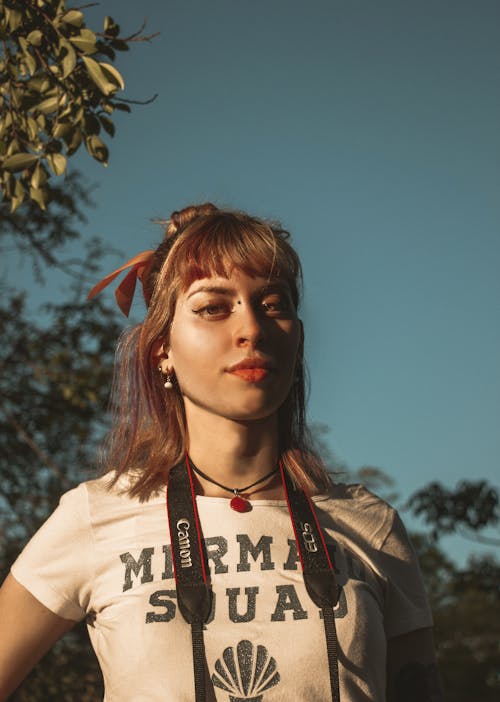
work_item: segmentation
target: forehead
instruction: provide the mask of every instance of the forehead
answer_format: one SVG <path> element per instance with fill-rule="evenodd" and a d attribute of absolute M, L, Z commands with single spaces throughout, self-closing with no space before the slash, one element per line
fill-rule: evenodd
<path fill-rule="evenodd" d="M 209 276 L 205 276 L 195 279 L 184 291 L 183 296 L 188 297 L 197 293 L 213 293 L 228 294 L 251 293 L 265 291 L 272 289 L 282 289 L 290 292 L 290 285 L 286 279 L 279 277 L 266 277 L 258 274 L 252 275 L 238 269 L 233 269 L 230 274 L 226 276 L 217 275 Z"/>

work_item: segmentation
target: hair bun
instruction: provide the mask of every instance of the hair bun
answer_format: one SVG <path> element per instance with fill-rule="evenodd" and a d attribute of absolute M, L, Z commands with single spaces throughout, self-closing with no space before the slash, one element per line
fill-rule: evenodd
<path fill-rule="evenodd" d="M 211 203 L 204 203 L 200 205 L 191 205 L 179 211 L 173 211 L 167 224 L 166 235 L 166 239 L 175 236 L 183 229 L 194 220 L 200 217 L 205 217 L 218 211 L 217 207 Z"/>

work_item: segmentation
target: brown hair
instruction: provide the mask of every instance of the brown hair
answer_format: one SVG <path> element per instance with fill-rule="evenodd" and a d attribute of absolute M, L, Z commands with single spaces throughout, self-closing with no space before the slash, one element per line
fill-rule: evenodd
<path fill-rule="evenodd" d="M 189 287 L 194 280 L 214 276 L 229 277 L 233 267 L 247 274 L 282 278 L 289 284 L 294 304 L 298 308 L 302 273 L 299 258 L 287 240 L 290 234 L 277 223 L 267 222 L 239 211 L 223 210 L 207 203 L 174 212 L 167 224 L 165 237 L 156 250 L 142 281 L 148 309 L 144 321 L 123 336 L 119 344 L 112 397 L 114 421 L 109 437 L 105 468 L 115 470 L 114 483 L 125 472 L 131 477 L 130 493 L 144 499 L 164 485 L 169 470 L 184 457 L 187 447 L 187 432 L 183 401 L 178 389 L 166 393 L 152 353 L 160 340 L 168 347 L 170 328 L 174 315 L 178 295 Z M 330 481 L 323 465 L 313 449 L 305 421 L 305 371 L 302 344 L 298 351 L 295 378 L 288 396 L 279 411 L 279 429 L 280 451 L 285 467 L 296 481 L 311 492 L 327 488 Z"/>

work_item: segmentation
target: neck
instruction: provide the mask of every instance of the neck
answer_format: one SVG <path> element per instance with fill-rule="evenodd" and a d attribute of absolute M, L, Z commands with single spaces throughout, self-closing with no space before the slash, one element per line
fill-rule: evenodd
<path fill-rule="evenodd" d="M 257 480 L 275 468 L 278 461 L 278 441 L 277 420 L 275 416 L 249 422 L 242 422 L 197 412 L 195 407 L 187 412 L 189 443 L 189 455 L 196 466 L 208 476 L 231 489 L 243 487 Z M 275 487 L 279 493 L 281 485 L 271 478 L 269 482 L 252 488 L 252 497 L 258 496 L 281 497 L 271 493 Z M 228 497 L 228 493 L 220 488 L 198 477 L 200 492 L 205 495 Z"/>

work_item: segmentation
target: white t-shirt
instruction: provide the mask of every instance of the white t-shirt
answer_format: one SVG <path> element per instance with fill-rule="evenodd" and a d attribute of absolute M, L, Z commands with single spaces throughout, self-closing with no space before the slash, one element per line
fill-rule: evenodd
<path fill-rule="evenodd" d="M 194 702 L 194 689 L 190 627 L 183 619 L 177 606 L 164 493 L 142 503 L 124 493 L 122 484 L 108 490 L 109 479 L 103 478 L 82 484 L 65 494 L 55 512 L 34 536 L 12 567 L 13 576 L 50 610 L 67 619 L 80 620 L 86 617 L 90 638 L 103 671 L 106 702 Z M 286 501 L 253 501 L 250 513 L 238 513 L 229 508 L 229 499 L 198 496 L 197 503 L 208 556 L 214 598 L 212 612 L 204 634 L 207 664 L 217 702 L 252 700 L 326 702 L 330 700 L 328 667 L 323 623 L 318 609 L 306 593 Z M 336 485 L 330 494 L 313 498 L 319 521 L 325 533 L 342 593 L 335 611 L 339 648 L 341 702 L 385 701 L 386 639 L 433 624 L 416 559 L 396 511 L 359 485 Z"/>

